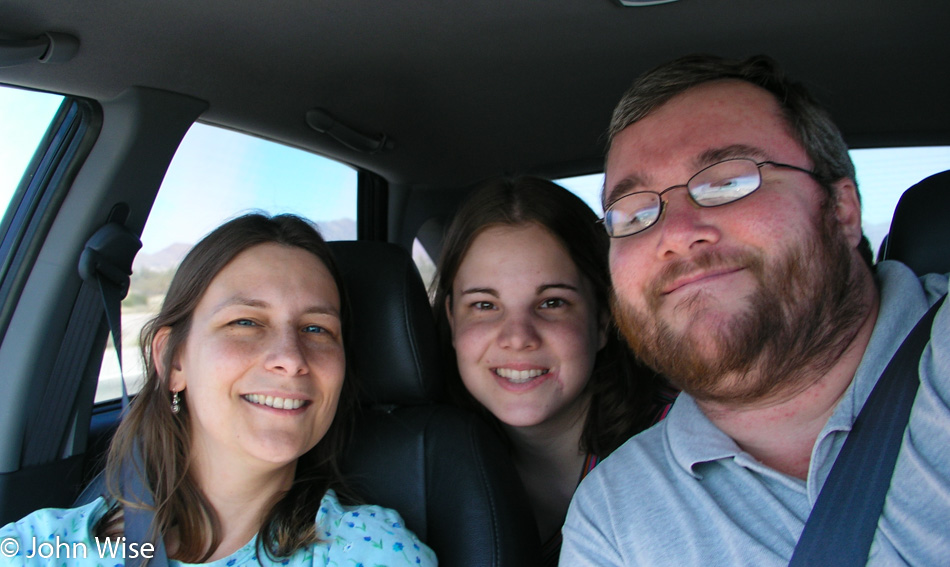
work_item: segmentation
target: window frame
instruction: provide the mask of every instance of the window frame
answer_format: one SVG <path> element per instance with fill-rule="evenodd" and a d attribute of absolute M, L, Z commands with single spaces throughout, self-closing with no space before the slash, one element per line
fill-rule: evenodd
<path fill-rule="evenodd" d="M 0 341 L 5 337 L 12 316 L 29 275 L 52 224 L 78 172 L 95 143 L 101 124 L 101 113 L 95 104 L 86 100 L 66 96 L 62 102 L 28 165 L 0 223 Z"/>

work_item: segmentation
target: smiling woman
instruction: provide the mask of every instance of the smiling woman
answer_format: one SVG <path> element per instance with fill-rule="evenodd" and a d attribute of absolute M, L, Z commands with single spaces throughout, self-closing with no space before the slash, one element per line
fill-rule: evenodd
<path fill-rule="evenodd" d="M 327 245 L 311 225 L 298 217 L 249 215 L 226 223 L 202 240 L 183 260 L 157 317 L 148 324 L 143 335 L 146 381 L 115 434 L 106 468 L 107 492 L 90 504 L 73 510 L 42 510 L 0 530 L 0 534 L 25 542 L 54 533 L 68 543 L 96 549 L 97 538 L 125 536 L 138 544 L 132 527 L 140 520 L 139 501 L 152 502 L 145 518 L 161 539 L 151 542 L 159 555 L 189 563 L 223 560 L 229 565 L 256 564 L 295 565 L 352 561 L 393 565 L 435 565 L 434 554 L 407 529 L 397 512 L 373 506 L 346 506 L 338 460 L 351 428 L 357 387 L 346 371 L 347 307 L 341 295 L 341 279 Z M 147 495 L 141 498 L 126 472 L 128 466 L 140 467 L 147 481 Z M 31 546 L 22 544 L 19 559 L 25 562 Z"/>
<path fill-rule="evenodd" d="M 160 374 L 168 374 L 170 390 L 186 394 L 182 410 L 190 412 L 192 441 L 199 450 L 194 456 L 198 473 L 210 475 L 205 481 L 210 487 L 217 466 L 248 465 L 256 461 L 295 465 L 295 459 L 317 444 L 326 434 L 335 415 L 343 384 L 344 368 L 340 298 L 332 275 L 321 260 L 306 250 L 268 242 L 248 248 L 235 257 L 213 279 L 192 314 L 187 338 L 175 353 L 166 352 L 173 325 L 159 327 L 153 334 L 153 353 Z M 293 467 L 284 471 L 292 479 Z"/>

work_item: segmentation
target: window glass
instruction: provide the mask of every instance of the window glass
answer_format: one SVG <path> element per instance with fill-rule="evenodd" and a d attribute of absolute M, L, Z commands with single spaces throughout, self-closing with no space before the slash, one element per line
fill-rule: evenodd
<path fill-rule="evenodd" d="M 37 147 L 42 140 L 50 123 L 63 100 L 63 96 L 14 88 L 0 85 L 0 213 L 6 211 L 14 195 L 26 168 L 29 164 Z"/>
<path fill-rule="evenodd" d="M 891 219 L 898 200 L 904 191 L 919 181 L 935 173 L 950 169 L 950 146 L 933 147 L 881 148 L 852 150 L 850 154 L 856 167 L 857 181 L 862 200 L 862 218 L 864 231 L 869 240 L 876 255 L 882 241 L 889 229 Z M 600 194 L 603 182 L 603 173 L 555 180 L 560 184 L 579 196 L 599 215 L 603 213 L 600 201 Z"/>
<path fill-rule="evenodd" d="M 601 204 L 601 192 L 603 187 L 604 177 L 602 173 L 558 179 L 554 181 L 564 187 L 585 201 L 599 217 L 604 213 Z"/>
<path fill-rule="evenodd" d="M 934 147 L 887 148 L 852 150 L 850 153 L 856 168 L 858 185 L 862 200 L 862 224 L 864 232 L 870 241 L 876 257 L 883 238 L 889 230 L 892 217 L 898 201 L 904 191 L 923 179 L 938 172 L 950 169 L 950 146 Z"/>
<path fill-rule="evenodd" d="M 434 261 L 419 239 L 415 238 L 413 242 L 411 254 L 414 262 L 419 272 L 427 291 L 431 291 L 431 286 L 435 278 L 436 272 L 436 265 Z M 434 300 L 434 295 L 430 300 Z"/>
<path fill-rule="evenodd" d="M 135 258 L 130 291 L 122 306 L 123 366 L 128 388 L 133 391 L 140 389 L 143 370 L 138 336 L 143 325 L 157 313 L 178 264 L 191 247 L 206 234 L 227 220 L 245 213 L 259 211 L 269 214 L 293 213 L 315 221 L 326 240 L 356 239 L 356 207 L 357 173 L 352 168 L 314 154 L 244 134 L 196 123 L 184 138 L 166 174 L 142 235 L 143 247 Z M 117 357 L 110 341 L 103 359 L 96 402 L 113 399 L 121 395 Z"/>

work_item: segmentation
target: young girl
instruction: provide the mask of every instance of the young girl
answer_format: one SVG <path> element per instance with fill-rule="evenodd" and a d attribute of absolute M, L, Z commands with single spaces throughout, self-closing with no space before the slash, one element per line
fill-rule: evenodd
<path fill-rule="evenodd" d="M 662 379 L 635 363 L 611 322 L 609 310 L 608 238 L 591 209 L 576 196 L 552 182 L 532 177 L 492 182 L 477 189 L 461 207 L 449 229 L 439 263 L 434 306 L 443 337 L 456 363 L 450 371 L 449 393 L 460 403 L 488 410 L 509 438 L 513 460 L 527 491 L 543 543 L 542 558 L 544 565 L 556 565 L 560 544 L 560 529 L 574 490 L 586 473 L 627 439 L 662 418 L 673 397 Z"/>
<path fill-rule="evenodd" d="M 106 468 L 108 493 L 86 506 L 69 510 L 41 510 L 0 530 L 0 538 L 19 542 L 14 564 L 39 564 L 30 542 L 80 544 L 86 553 L 65 558 L 53 553 L 48 564 L 100 565 L 122 563 L 121 557 L 101 556 L 102 542 L 121 537 L 143 499 L 128 495 L 128 469 L 141 477 L 154 504 L 150 533 L 159 535 L 150 544 L 163 544 L 171 565 L 202 563 L 217 565 L 436 565 L 433 553 L 406 529 L 397 512 L 374 506 L 344 506 L 336 496 L 342 481 L 337 464 L 353 416 L 356 385 L 347 373 L 344 351 L 347 316 L 340 278 L 327 245 L 311 225 L 298 217 L 249 215 L 224 224 L 196 245 L 183 261 L 172 282 L 159 315 L 142 332 L 147 381 L 115 433 Z"/>

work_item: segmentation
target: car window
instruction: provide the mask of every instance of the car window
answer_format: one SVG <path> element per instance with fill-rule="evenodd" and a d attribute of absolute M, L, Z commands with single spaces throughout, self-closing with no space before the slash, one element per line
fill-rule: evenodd
<path fill-rule="evenodd" d="M 411 253 L 414 262 L 426 287 L 427 291 L 430 291 L 431 286 L 436 274 L 436 262 L 430 255 L 419 239 L 414 238 Z M 434 294 L 431 295 L 430 300 L 434 299 Z"/>
<path fill-rule="evenodd" d="M 950 169 L 950 146 L 856 149 L 849 152 L 855 165 L 858 185 L 862 200 L 862 217 L 864 233 L 870 240 L 875 257 L 888 230 L 897 203 L 903 191 L 930 175 Z M 580 197 L 601 217 L 603 212 L 600 201 L 600 194 L 603 183 L 603 173 L 555 180 L 560 184 Z"/>
<path fill-rule="evenodd" d="M 191 247 L 206 234 L 227 220 L 244 213 L 261 211 L 268 214 L 293 213 L 315 221 L 326 240 L 356 239 L 356 203 L 357 175 L 355 169 L 314 154 L 244 134 L 196 123 L 183 140 L 166 174 L 142 235 L 143 246 L 135 258 L 129 293 L 122 304 L 123 366 L 127 387 L 133 392 L 140 388 L 143 371 L 138 337 L 144 324 L 157 313 L 178 264 Z M 121 396 L 118 360 L 110 340 L 101 366 L 96 403 Z"/>
<path fill-rule="evenodd" d="M 950 169 L 950 146 L 931 147 L 885 148 L 852 150 L 850 153 L 856 168 L 858 185 L 862 200 L 862 212 L 863 230 L 870 241 L 876 257 L 882 241 L 889 230 L 892 217 L 898 201 L 904 191 L 928 176 Z"/>
<path fill-rule="evenodd" d="M 554 181 L 564 187 L 582 199 L 600 217 L 603 213 L 600 197 L 603 186 L 604 176 L 602 173 L 557 179 Z"/>
<path fill-rule="evenodd" d="M 6 211 L 15 195 L 24 173 L 62 102 L 63 96 L 14 88 L 0 85 L 0 211 Z"/>

